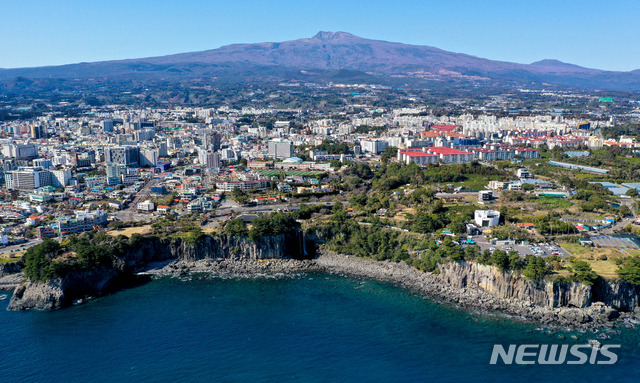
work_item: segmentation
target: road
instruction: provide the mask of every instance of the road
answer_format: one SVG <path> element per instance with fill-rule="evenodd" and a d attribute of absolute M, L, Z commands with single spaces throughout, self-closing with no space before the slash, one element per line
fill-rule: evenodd
<path fill-rule="evenodd" d="M 8 246 L 1 248 L 0 249 L 0 256 L 4 256 L 5 257 L 13 252 L 13 253 L 28 249 L 29 248 L 38 244 L 42 243 L 42 240 L 38 239 L 31 239 L 26 242 L 26 243 Z"/>
<path fill-rule="evenodd" d="M 143 186 L 136 194 L 133 200 L 129 204 L 128 208 L 126 210 L 133 212 L 137 211 L 137 204 L 146 200 L 147 200 L 150 194 L 150 189 L 154 186 L 159 183 L 158 179 L 153 178 Z"/>

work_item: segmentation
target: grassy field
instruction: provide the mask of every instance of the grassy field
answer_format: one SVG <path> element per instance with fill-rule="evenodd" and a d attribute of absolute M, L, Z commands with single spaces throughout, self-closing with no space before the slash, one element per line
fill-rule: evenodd
<path fill-rule="evenodd" d="M 617 273 L 618 267 L 615 263 L 614 259 L 632 256 L 640 256 L 640 250 L 623 249 L 586 247 L 579 244 L 571 243 L 565 243 L 560 245 L 566 250 L 577 258 L 583 259 L 589 263 L 594 271 L 603 277 L 611 279 L 617 278 Z"/>
<path fill-rule="evenodd" d="M 106 232 L 110 235 L 115 236 L 120 235 L 124 235 L 130 238 L 132 234 L 142 234 L 143 232 L 151 230 L 151 226 L 149 225 L 144 225 L 146 226 L 134 227 L 126 228 L 118 230 L 113 230 Z"/>
<path fill-rule="evenodd" d="M 20 250 L 22 251 L 4 253 L 0 254 L 0 264 L 5 263 L 11 262 L 15 261 L 20 258 L 25 254 L 26 250 Z"/>
<path fill-rule="evenodd" d="M 545 209 L 552 208 L 567 208 L 573 206 L 574 204 L 573 202 L 562 198 L 542 197 L 531 201 L 538 204 L 544 205 Z"/>

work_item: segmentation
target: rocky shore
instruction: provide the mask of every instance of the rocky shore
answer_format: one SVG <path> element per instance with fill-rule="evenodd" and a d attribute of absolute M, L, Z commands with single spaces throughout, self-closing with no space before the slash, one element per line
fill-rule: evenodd
<path fill-rule="evenodd" d="M 21 272 L 10 274 L 5 274 L 0 276 L 0 290 L 12 290 L 19 286 L 24 279 L 24 274 Z"/>
<path fill-rule="evenodd" d="M 584 301 L 569 297 L 567 302 L 554 301 L 547 302 L 537 294 L 526 292 L 521 299 L 500 297 L 496 292 L 487 291 L 486 286 L 465 284 L 471 279 L 468 275 L 464 276 L 465 285 L 461 286 L 451 278 L 451 274 L 443 275 L 423 272 L 403 263 L 383 262 L 324 252 L 313 260 L 273 259 L 267 260 L 237 259 L 207 259 L 195 261 L 180 260 L 152 265 L 140 274 L 156 277 L 171 276 L 182 276 L 194 273 L 206 273 L 213 277 L 230 278 L 282 276 L 313 271 L 319 271 L 335 274 L 362 277 L 387 282 L 396 283 L 410 290 L 425 296 L 453 303 L 464 309 L 490 313 L 503 313 L 522 320 L 548 326 L 584 330 L 635 324 L 639 319 L 637 312 L 622 312 L 598 302 L 587 306 Z M 521 284 L 521 278 L 512 278 Z M 573 296 L 581 296 L 582 290 Z M 575 291 L 576 286 L 569 286 Z"/>
<path fill-rule="evenodd" d="M 22 269 L 18 262 L 8 262 L 0 265 L 0 290 L 12 290 L 16 288 L 24 279 L 24 275 L 21 271 Z"/>
<path fill-rule="evenodd" d="M 204 273 L 215 277 L 230 278 L 248 278 L 264 276 L 283 276 L 302 273 L 319 269 L 315 261 L 311 260 L 279 259 L 246 259 L 242 258 L 238 259 L 218 258 L 214 259 L 204 259 L 195 261 L 189 260 L 176 260 L 176 261 L 151 264 L 143 271 L 139 272 L 138 275 L 148 275 L 153 277 L 180 276 L 197 273 Z"/>
<path fill-rule="evenodd" d="M 458 287 L 437 274 L 422 272 L 406 264 L 386 261 L 382 262 L 328 253 L 322 253 L 315 261 L 317 266 L 326 272 L 364 277 L 387 282 L 397 283 L 410 290 L 426 296 L 454 303 L 465 309 L 476 310 L 483 312 L 501 312 L 523 320 L 553 327 L 559 327 L 583 330 L 592 330 L 620 325 L 631 326 L 639 322 L 640 318 L 637 311 L 629 312 L 621 312 L 612 307 L 597 302 L 586 307 L 556 307 L 534 303 L 529 300 L 513 299 L 506 299 L 488 291 L 478 285 L 465 284 L 465 287 Z"/>
<path fill-rule="evenodd" d="M 398 284 L 424 296 L 454 303 L 465 309 L 483 312 L 502 313 L 524 320 L 544 325 L 585 330 L 619 326 L 633 326 L 640 321 L 637 294 L 631 288 L 606 282 L 604 286 L 594 287 L 575 283 L 555 284 L 551 282 L 530 282 L 515 274 L 500 271 L 491 266 L 465 262 L 442 265 L 437 273 L 422 272 L 404 263 L 381 262 L 321 251 L 313 260 L 302 260 L 285 257 L 286 251 L 268 252 L 256 247 L 253 252 L 244 253 L 236 247 L 231 255 L 221 251 L 205 254 L 185 252 L 188 256 L 181 256 L 180 246 L 161 256 L 149 256 L 158 244 L 147 244 L 148 249 L 141 247 L 129 256 L 133 271 L 124 274 L 111 269 L 69 274 L 63 279 L 57 279 L 46 282 L 23 282 L 21 273 L 5 275 L 0 281 L 0 286 L 13 287 L 17 285 L 9 306 L 11 310 L 38 309 L 49 310 L 67 306 L 75 301 L 101 295 L 135 285 L 139 279 L 202 273 L 219 278 L 277 277 L 313 271 L 363 277 Z M 281 242 L 273 241 L 272 247 L 279 249 Z M 213 246 L 226 248 L 226 243 Z M 264 255 L 280 255 L 273 259 Z"/>

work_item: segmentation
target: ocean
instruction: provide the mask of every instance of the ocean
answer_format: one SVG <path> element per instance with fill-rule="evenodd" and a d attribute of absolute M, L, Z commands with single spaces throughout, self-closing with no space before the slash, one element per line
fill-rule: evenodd
<path fill-rule="evenodd" d="M 640 382 L 640 331 L 624 329 L 602 344 L 621 344 L 622 348 L 616 351 L 618 362 L 612 365 L 493 365 L 489 363 L 494 344 L 581 344 L 597 335 L 568 332 L 553 333 L 500 315 L 486 315 L 460 310 L 452 305 L 435 302 L 391 284 L 313 272 L 292 277 L 253 279 L 214 279 L 195 276 L 189 280 L 166 278 L 54 312 L 14 312 L 5 310 L 10 298 L 0 301 L 1 336 L 0 381 L 5 382 L 423 382 Z"/>

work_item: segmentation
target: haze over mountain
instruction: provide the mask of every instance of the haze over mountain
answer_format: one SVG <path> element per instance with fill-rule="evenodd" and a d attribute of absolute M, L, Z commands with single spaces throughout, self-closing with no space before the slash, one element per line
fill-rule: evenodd
<path fill-rule="evenodd" d="M 43 67 L 0 70 L 0 82 L 22 77 L 30 78 L 111 79 L 180 79 L 213 77 L 218 80 L 255 81 L 265 78 L 280 80 L 303 80 L 334 79 L 374 82 L 392 78 L 399 82 L 414 84 L 429 82 L 445 82 L 468 83 L 477 86 L 490 86 L 544 84 L 589 89 L 632 91 L 640 91 L 640 70 L 628 72 L 617 72 L 586 68 L 554 60 L 543 60 L 530 64 L 524 64 L 496 61 L 465 54 L 445 51 L 438 48 L 366 39 L 344 32 L 320 32 L 313 37 L 274 43 L 233 44 L 206 51 L 176 54 L 167 56 Z"/>

